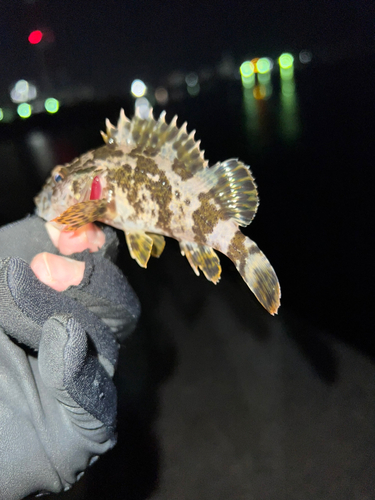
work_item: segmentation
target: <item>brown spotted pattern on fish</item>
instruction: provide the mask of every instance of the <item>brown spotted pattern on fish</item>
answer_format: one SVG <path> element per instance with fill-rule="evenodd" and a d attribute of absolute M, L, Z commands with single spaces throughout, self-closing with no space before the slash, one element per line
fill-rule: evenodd
<path fill-rule="evenodd" d="M 267 259 L 254 242 L 244 235 L 238 228 L 247 226 L 255 216 L 258 205 L 257 188 L 249 167 L 236 159 L 230 159 L 210 167 L 199 144 L 194 138 L 195 132 L 187 133 L 186 122 L 178 129 L 176 116 L 168 125 L 164 111 L 156 121 L 151 110 L 145 118 L 136 107 L 136 113 L 132 120 L 128 119 L 122 110 L 116 127 L 106 120 L 106 132 L 101 134 L 106 144 L 75 159 L 71 163 L 54 169 L 41 192 L 36 199 L 37 213 L 47 220 L 54 220 L 73 230 L 88 222 L 99 221 L 124 230 L 130 254 L 142 267 L 146 267 L 150 256 L 159 257 L 164 249 L 165 241 L 164 236 L 172 237 L 180 242 L 181 253 L 185 255 L 195 273 L 202 271 L 208 280 L 218 283 L 221 273 L 220 260 L 215 250 L 222 252 L 232 260 L 240 274 L 262 305 L 272 314 L 276 313 L 280 303 L 280 288 L 275 272 Z"/>

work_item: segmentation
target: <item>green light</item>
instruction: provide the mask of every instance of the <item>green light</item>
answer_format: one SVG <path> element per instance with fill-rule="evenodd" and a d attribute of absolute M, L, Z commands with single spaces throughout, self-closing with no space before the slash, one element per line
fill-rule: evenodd
<path fill-rule="evenodd" d="M 285 69 L 287 69 L 293 67 L 293 65 L 294 59 L 292 55 L 288 53 L 283 53 L 279 58 L 279 64 L 280 68 Z"/>
<path fill-rule="evenodd" d="M 294 70 L 293 66 L 285 69 L 284 68 L 280 68 L 280 76 L 282 80 L 292 80 L 294 77 Z"/>
<path fill-rule="evenodd" d="M 200 91 L 200 86 L 198 82 L 196 85 L 192 86 L 187 86 L 187 92 L 188 92 L 190 96 L 194 97 L 198 95 Z"/>
<path fill-rule="evenodd" d="M 18 105 L 17 110 L 18 115 L 22 118 L 26 118 L 30 117 L 32 112 L 32 106 L 26 103 L 22 103 Z"/>
<path fill-rule="evenodd" d="M 293 80 L 291 81 L 283 81 L 281 87 L 281 91 L 284 97 L 290 97 L 294 95 L 295 91 L 295 84 Z"/>
<path fill-rule="evenodd" d="M 246 78 L 251 77 L 254 73 L 254 64 L 250 61 L 245 61 L 240 67 L 240 72 L 242 77 Z"/>
<path fill-rule="evenodd" d="M 244 88 L 252 88 L 255 84 L 255 74 L 252 75 L 248 77 L 242 77 L 242 84 Z"/>
<path fill-rule="evenodd" d="M 258 73 L 258 82 L 261 84 L 267 85 L 270 84 L 271 80 L 271 76 L 270 72 L 268 72 L 264 74 L 260 73 Z"/>
<path fill-rule="evenodd" d="M 44 106 L 47 112 L 53 114 L 51 113 L 56 113 L 59 109 L 59 102 L 57 99 L 53 98 L 47 98 L 45 101 Z"/>
<path fill-rule="evenodd" d="M 0 121 L 2 121 L 4 117 L 4 113 L 1 107 L 0 110 Z"/>
<path fill-rule="evenodd" d="M 256 64 L 257 70 L 259 74 L 265 74 L 271 71 L 271 64 L 269 59 L 267 58 L 260 58 L 257 62 Z"/>

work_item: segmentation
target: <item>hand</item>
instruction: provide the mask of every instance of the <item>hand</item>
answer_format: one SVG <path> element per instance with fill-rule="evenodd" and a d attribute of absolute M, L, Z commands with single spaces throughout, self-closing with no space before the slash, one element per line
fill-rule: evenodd
<path fill-rule="evenodd" d="M 85 263 L 73 259 L 55 255 L 48 252 L 43 252 L 35 256 L 29 265 L 39 280 L 58 291 L 64 291 L 70 286 L 75 285 L 79 285 L 84 275 Z M 105 234 L 95 225 L 91 223 L 74 232 L 60 231 L 50 223 L 46 223 L 45 227 L 55 247 L 59 250 L 60 254 L 69 255 L 83 251 L 87 249 L 91 252 L 98 251 L 105 243 Z"/>
<path fill-rule="evenodd" d="M 50 238 L 42 220 L 36 217 L 30 217 L 0 230 L 0 409 L 0 499 L 5 500 L 16 500 L 38 491 L 58 492 L 71 486 L 90 463 L 115 444 L 116 392 L 112 379 L 117 360 L 118 344 L 134 327 L 139 313 L 139 303 L 123 275 L 108 259 L 116 254 L 117 241 L 114 232 L 107 228 L 102 233 L 90 227 L 75 235 L 61 233 L 49 228 Z M 59 251 L 66 255 L 79 250 L 67 259 L 58 255 Z M 95 250 L 100 246 L 93 254 L 83 248 Z"/>

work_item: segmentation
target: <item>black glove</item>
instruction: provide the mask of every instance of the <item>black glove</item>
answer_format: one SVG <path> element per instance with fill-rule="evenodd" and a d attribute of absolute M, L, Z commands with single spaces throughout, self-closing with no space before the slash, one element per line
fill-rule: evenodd
<path fill-rule="evenodd" d="M 116 254 L 117 238 L 112 230 L 105 228 L 106 243 L 100 251 L 91 254 L 87 251 L 69 257 L 86 262 L 83 282 L 62 292 L 58 292 L 39 281 L 29 266 L 34 255 L 43 251 L 58 253 L 50 241 L 42 220 L 37 217 L 29 217 L 15 224 L 1 228 L 0 234 L 0 498 L 4 500 L 19 499 L 38 491 L 58 492 L 71 486 L 90 463 L 115 444 L 116 402 L 116 390 L 112 381 L 120 341 L 133 330 L 140 311 L 139 302 L 123 275 L 107 258 Z"/>

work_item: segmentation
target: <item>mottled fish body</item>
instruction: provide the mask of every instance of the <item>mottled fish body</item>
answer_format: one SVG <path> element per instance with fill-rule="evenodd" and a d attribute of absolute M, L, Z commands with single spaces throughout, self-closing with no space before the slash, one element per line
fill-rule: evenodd
<path fill-rule="evenodd" d="M 221 272 L 220 262 L 215 250 L 222 252 L 231 259 L 247 284 L 261 303 L 271 314 L 275 314 L 280 304 L 280 288 L 275 272 L 267 259 L 254 242 L 240 231 L 239 226 L 246 227 L 255 216 L 259 202 L 257 190 L 250 168 L 234 158 L 210 167 L 192 133 L 187 133 L 185 124 L 178 129 L 176 116 L 170 124 L 166 124 L 164 111 L 156 121 L 150 109 L 148 117 L 142 117 L 138 107 L 136 113 L 132 120 L 127 119 L 122 109 L 116 128 L 107 120 L 107 130 L 102 135 L 106 144 L 85 154 L 66 165 L 55 167 L 41 192 L 35 199 L 38 215 L 65 225 L 67 230 L 74 230 L 89 222 L 100 221 L 124 231 L 131 256 L 142 266 L 146 268 L 150 255 L 159 257 L 165 245 L 164 236 L 172 237 L 179 241 L 182 254 L 186 256 L 196 275 L 200 269 L 211 282 L 218 283 Z"/>

